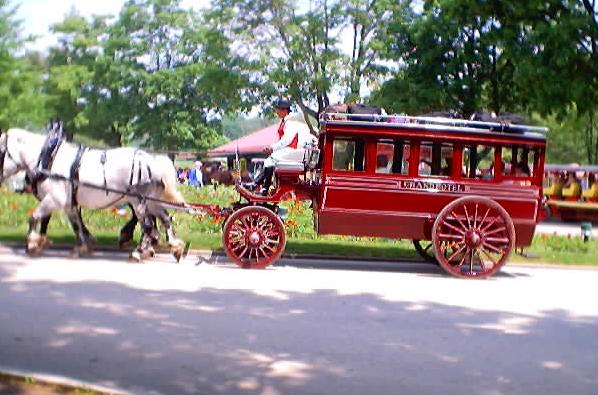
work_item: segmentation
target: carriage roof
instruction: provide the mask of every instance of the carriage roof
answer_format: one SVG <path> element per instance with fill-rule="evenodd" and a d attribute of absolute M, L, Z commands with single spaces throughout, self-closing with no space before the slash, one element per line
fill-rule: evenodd
<path fill-rule="evenodd" d="M 598 165 L 588 165 L 566 164 L 546 164 L 544 167 L 545 172 L 581 172 L 594 173 L 598 173 Z"/>
<path fill-rule="evenodd" d="M 502 142 L 506 141 L 526 142 L 536 145 L 546 143 L 547 128 L 537 126 L 466 120 L 462 119 L 426 117 L 367 115 L 336 113 L 338 114 L 325 114 L 322 119 L 322 132 L 341 132 L 351 134 L 382 134 L 406 137 L 410 136 L 424 138 L 440 138 L 444 137 L 471 142 Z"/>

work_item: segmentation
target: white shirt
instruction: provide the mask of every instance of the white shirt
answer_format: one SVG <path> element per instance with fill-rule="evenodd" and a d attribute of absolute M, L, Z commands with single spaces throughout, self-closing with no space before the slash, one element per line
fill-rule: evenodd
<path fill-rule="evenodd" d="M 296 135 L 298 138 L 297 149 L 303 149 L 307 143 L 311 143 L 315 138 L 310 132 L 309 128 L 306 124 L 293 119 L 291 119 L 291 114 L 289 114 L 280 122 L 284 122 L 283 129 L 284 133 L 280 140 L 271 145 L 272 150 L 276 151 L 286 147 L 291 144 Z"/>

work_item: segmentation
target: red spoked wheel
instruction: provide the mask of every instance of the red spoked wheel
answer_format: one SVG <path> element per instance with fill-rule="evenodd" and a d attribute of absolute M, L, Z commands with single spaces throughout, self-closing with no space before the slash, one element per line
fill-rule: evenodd
<path fill-rule="evenodd" d="M 223 243 L 224 249 L 229 258 L 242 268 L 264 268 L 278 259 L 284 251 L 286 243 L 286 238 L 284 226 L 280 218 L 273 212 L 266 208 L 258 206 L 248 206 L 234 212 L 225 223 L 223 231 Z"/>
<path fill-rule="evenodd" d="M 432 240 L 436 258 L 443 269 L 454 276 L 468 278 L 480 278 L 489 276 L 497 272 L 505 263 L 515 245 L 515 232 L 512 220 L 507 212 L 497 202 L 481 197 L 463 197 L 452 202 L 441 211 L 436 219 L 432 231 Z"/>

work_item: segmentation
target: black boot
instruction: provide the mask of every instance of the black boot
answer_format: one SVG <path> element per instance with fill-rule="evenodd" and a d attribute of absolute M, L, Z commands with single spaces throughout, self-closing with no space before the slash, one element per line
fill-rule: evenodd
<path fill-rule="evenodd" d="M 263 172 L 264 176 L 264 181 L 262 195 L 266 196 L 270 187 L 272 183 L 272 179 L 274 171 L 274 167 L 265 167 Z"/>

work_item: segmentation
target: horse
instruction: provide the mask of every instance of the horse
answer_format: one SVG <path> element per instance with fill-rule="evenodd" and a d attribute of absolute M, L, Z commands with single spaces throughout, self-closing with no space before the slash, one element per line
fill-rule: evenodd
<path fill-rule="evenodd" d="M 164 208 L 164 200 L 184 207 L 185 201 L 176 187 L 176 176 L 173 163 L 165 156 L 155 157 L 141 150 L 133 148 L 91 149 L 62 142 L 58 148 L 51 169 L 51 174 L 36 181 L 40 203 L 29 218 L 29 229 L 27 235 L 27 252 L 33 255 L 37 254 L 43 247 L 37 229 L 39 221 L 58 209 L 66 212 L 77 237 L 77 245 L 73 251 L 77 254 L 87 254 L 91 250 L 89 233 L 84 232 L 79 210 L 80 207 L 96 209 L 114 206 L 124 203 L 129 203 L 142 224 L 143 236 L 130 258 L 140 262 L 151 244 L 152 216 L 159 218 L 165 225 L 167 233 L 167 240 L 171 247 L 171 251 L 177 260 L 182 256 L 184 249 L 184 242 L 176 237 L 170 218 Z M 23 169 L 32 179 L 37 180 L 37 163 L 46 137 L 21 129 L 10 129 L 0 135 L 0 182 Z"/>
<path fill-rule="evenodd" d="M 235 185 L 236 181 L 236 176 L 235 171 L 226 168 L 218 161 L 205 163 L 202 169 L 204 184 L 212 184 L 215 186 L 218 184 L 228 186 Z M 245 170 L 241 172 L 240 177 L 242 182 L 247 182 L 251 180 L 251 177 L 248 171 Z"/>

